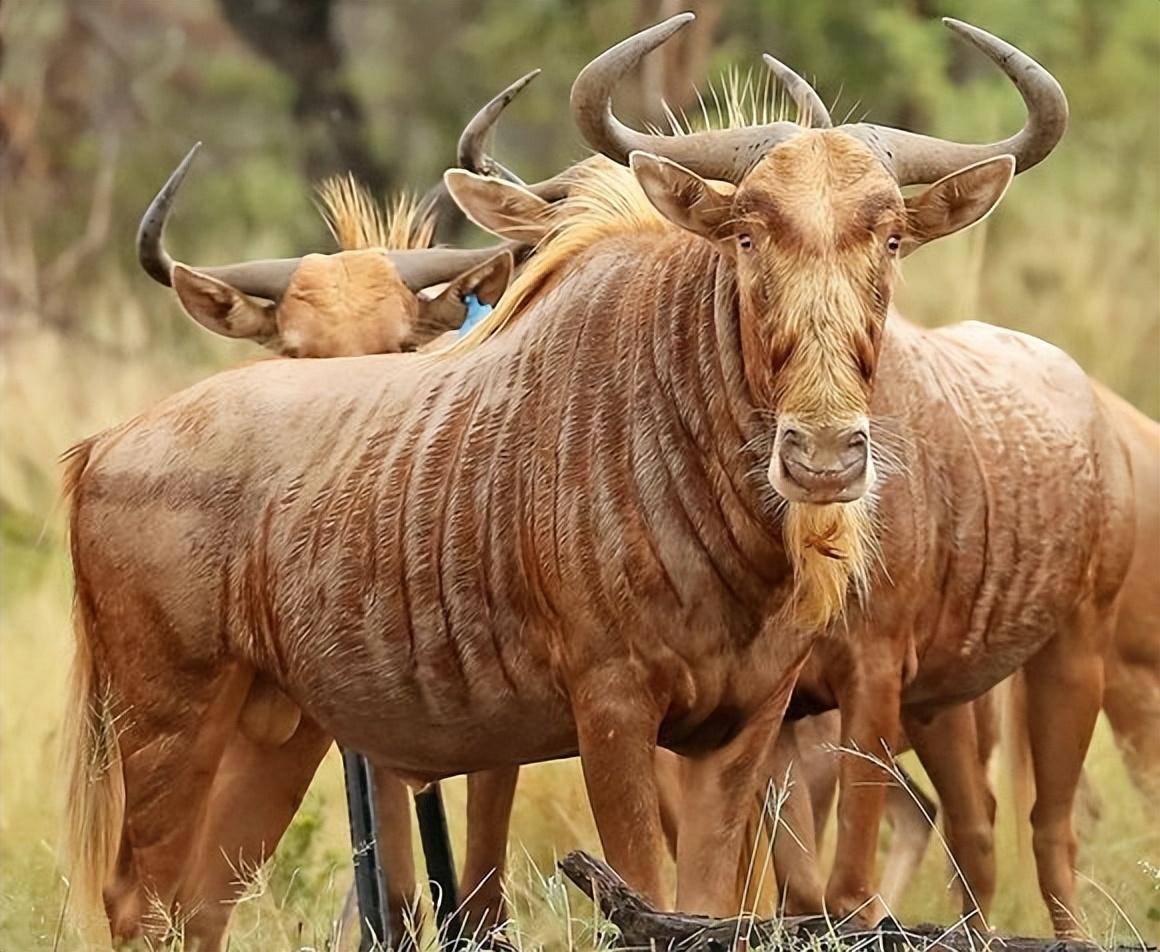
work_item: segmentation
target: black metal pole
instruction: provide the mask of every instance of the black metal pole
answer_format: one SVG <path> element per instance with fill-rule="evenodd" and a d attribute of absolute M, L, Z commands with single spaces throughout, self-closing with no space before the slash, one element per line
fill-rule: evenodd
<path fill-rule="evenodd" d="M 360 926 L 360 952 L 368 952 L 373 948 L 388 949 L 392 946 L 386 898 L 386 882 L 377 842 L 377 825 L 375 812 L 373 780 L 369 764 L 363 755 L 343 747 L 342 753 L 354 862 L 354 874 Z"/>
<path fill-rule="evenodd" d="M 433 783 L 423 791 L 415 795 L 415 805 L 421 840 L 425 856 L 428 879 L 431 884 L 431 888 L 436 920 L 444 947 L 454 947 L 457 936 L 457 930 L 453 920 L 459 905 L 456 871 L 439 783 Z"/>

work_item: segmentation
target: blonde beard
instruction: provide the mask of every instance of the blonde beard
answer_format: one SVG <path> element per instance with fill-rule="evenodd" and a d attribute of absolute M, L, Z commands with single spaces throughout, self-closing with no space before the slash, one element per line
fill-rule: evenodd
<path fill-rule="evenodd" d="M 793 566 L 795 579 L 793 613 L 794 620 L 817 631 L 843 616 L 851 589 L 860 600 L 868 593 L 871 566 L 876 556 L 876 535 L 873 505 L 871 499 L 864 498 L 854 502 L 823 505 L 788 502 L 783 525 L 784 543 Z"/>

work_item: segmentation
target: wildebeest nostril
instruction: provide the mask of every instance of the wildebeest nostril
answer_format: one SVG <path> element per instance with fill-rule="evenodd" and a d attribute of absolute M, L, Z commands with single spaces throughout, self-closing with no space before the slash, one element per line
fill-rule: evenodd
<path fill-rule="evenodd" d="M 870 440 L 866 425 L 855 425 L 848 427 L 822 427 L 806 430 L 787 426 L 779 435 L 780 452 L 779 457 L 780 472 L 787 484 L 792 484 L 808 494 L 810 501 L 844 499 L 843 494 L 855 487 L 870 465 Z"/>

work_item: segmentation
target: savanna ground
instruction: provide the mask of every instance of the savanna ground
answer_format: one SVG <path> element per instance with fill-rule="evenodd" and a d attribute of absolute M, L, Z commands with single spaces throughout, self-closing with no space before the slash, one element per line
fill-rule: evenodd
<path fill-rule="evenodd" d="M 75 440 L 140 411 L 158 398 L 254 354 L 250 347 L 209 337 L 182 316 L 168 294 L 134 270 L 131 243 L 136 217 L 178 156 L 198 137 L 208 145 L 183 201 L 172 239 L 192 261 L 282 254 L 325 245 L 308 181 L 352 166 L 377 185 L 425 187 L 450 160 L 457 128 L 479 103 L 528 68 L 547 68 L 501 126 L 501 156 L 531 179 L 583 154 L 565 114 L 566 90 L 579 66 L 606 45 L 667 11 L 670 4 L 544 1 L 533 4 L 407 0 L 387 8 L 355 1 L 305 4 L 329 29 L 301 21 L 302 2 L 275 3 L 287 15 L 255 41 L 238 2 L 18 2 L 0 7 L 0 326 L 4 347 L 0 460 L 0 949 L 83 948 L 68 915 L 68 882 L 57 861 L 61 788 L 56 739 L 70 650 L 70 575 L 64 548 L 55 459 Z M 980 58 L 955 49 L 935 15 L 959 15 L 1022 45 L 1056 73 L 1072 100 L 1073 127 L 1046 165 L 1019 178 L 987 225 L 907 260 L 900 312 L 929 325 L 978 318 L 1052 340 L 1152 417 L 1160 416 L 1160 117 L 1160 9 L 1153 0 L 1084 0 L 802 4 L 783 0 L 690 3 L 719 43 L 690 53 L 663 80 L 671 96 L 732 62 L 748 67 L 766 49 L 812 77 L 835 109 L 971 140 L 1007 134 L 1022 120 L 1018 99 Z M 340 768 L 330 757 L 278 852 L 235 915 L 231 950 L 327 948 L 350 874 Z M 598 928 L 590 904 L 553 874 L 554 856 L 598 845 L 575 763 L 528 767 L 521 780 L 511 841 L 513 937 L 527 950 L 596 947 Z M 1103 721 L 1087 761 L 1101 809 L 1085 819 L 1079 861 L 1088 931 L 1097 940 L 1160 936 L 1160 823 L 1129 785 Z M 1044 934 L 1048 926 L 999 767 L 1000 884 L 992 921 L 1003 930 Z M 936 840 L 896 917 L 952 922 L 958 914 L 948 863 Z M 279 43 L 332 44 L 338 59 L 317 78 Z M 360 118 L 302 95 L 316 81 L 362 105 Z M 454 842 L 462 851 L 463 782 L 444 785 Z M 625 112 L 640 115 L 649 90 L 627 88 Z"/>

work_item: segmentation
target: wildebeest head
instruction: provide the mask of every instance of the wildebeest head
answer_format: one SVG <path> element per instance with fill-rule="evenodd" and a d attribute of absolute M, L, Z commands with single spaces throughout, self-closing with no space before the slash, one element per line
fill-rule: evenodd
<path fill-rule="evenodd" d="M 393 352 L 412 349 L 463 323 L 471 295 L 482 305 L 494 305 L 509 284 L 513 268 L 513 254 L 509 247 L 469 250 L 434 248 L 395 251 L 375 248 L 242 263 L 217 267 L 195 267 L 174 262 L 162 245 L 163 230 L 177 191 L 196 152 L 196 145 L 166 182 L 144 215 L 138 234 L 138 256 L 143 267 L 156 280 L 175 289 L 187 313 L 203 327 L 226 337 L 250 339 L 284 356 L 331 357 Z M 421 293 L 438 286 L 437 293 Z"/>
<path fill-rule="evenodd" d="M 1025 128 L 1007 140 L 987 145 L 965 145 L 863 123 L 832 127 L 824 107 L 801 78 L 768 56 L 766 62 L 820 129 L 789 122 L 671 136 L 640 133 L 618 122 L 611 110 L 611 94 L 619 78 L 694 17 L 686 13 L 635 35 L 599 56 L 580 73 L 572 89 L 572 112 L 588 143 L 611 158 L 628 163 L 655 207 L 674 223 L 715 243 L 735 264 L 745 371 L 759 406 L 774 412 L 776 423 L 768 474 L 775 491 L 790 502 L 826 504 L 860 499 L 875 481 L 867 414 L 897 259 L 926 242 L 978 222 L 999 201 L 1013 174 L 1034 165 L 1049 153 L 1066 129 L 1067 103 L 1056 81 L 1027 55 L 985 32 L 951 19 L 944 22 L 994 60 L 1017 85 L 1030 112 Z M 927 190 L 904 199 L 902 186 L 929 183 Z"/>

